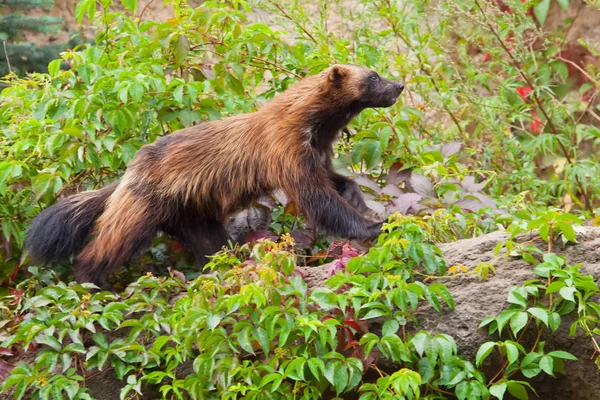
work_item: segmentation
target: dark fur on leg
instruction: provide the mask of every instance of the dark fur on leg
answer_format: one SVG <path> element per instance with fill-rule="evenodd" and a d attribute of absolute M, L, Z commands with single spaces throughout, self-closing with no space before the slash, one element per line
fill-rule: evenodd
<path fill-rule="evenodd" d="M 181 241 L 185 247 L 193 253 L 196 265 L 202 268 L 209 261 L 207 257 L 219 251 L 223 246 L 227 245 L 229 237 L 225 228 L 221 222 L 214 220 L 202 220 L 188 216 L 180 219 L 176 224 L 164 228 L 164 231 L 171 236 Z"/>
<path fill-rule="evenodd" d="M 55 204 L 43 210 L 33 222 L 28 232 L 25 244 L 34 262 L 41 264 L 53 261 L 64 261 L 81 250 L 88 240 L 95 223 L 98 218 L 104 210 L 106 201 L 115 190 L 119 182 L 115 182 L 99 190 L 79 193 L 62 200 Z"/>
<path fill-rule="evenodd" d="M 367 212 L 367 207 L 365 203 L 362 191 L 357 183 L 349 178 L 343 176 L 336 173 L 332 173 L 332 179 L 334 183 L 336 191 L 356 210 L 360 212 L 361 214 Z"/>

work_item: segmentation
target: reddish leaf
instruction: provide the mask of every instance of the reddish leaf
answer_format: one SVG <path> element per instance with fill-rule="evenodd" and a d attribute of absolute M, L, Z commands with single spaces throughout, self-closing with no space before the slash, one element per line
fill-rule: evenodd
<path fill-rule="evenodd" d="M 354 331 L 360 332 L 361 330 L 361 328 L 356 321 L 352 320 L 347 320 L 343 322 L 345 323 L 344 324 L 349 326 L 354 329 L 356 330 Z"/>
<path fill-rule="evenodd" d="M 294 239 L 296 246 L 300 248 L 308 248 L 315 241 L 313 235 L 313 231 L 306 229 L 297 229 L 289 232 L 290 236 Z"/>
<path fill-rule="evenodd" d="M 334 240 L 331 244 L 327 250 L 327 256 L 332 257 L 338 257 L 342 254 L 343 248 L 343 247 L 346 243 L 346 241 L 338 240 Z"/>
<path fill-rule="evenodd" d="M 409 182 L 412 171 L 411 169 L 399 170 L 403 166 L 399 163 L 395 163 L 390 169 L 386 180 L 388 184 L 392 184 L 397 186 L 405 182 Z"/>
<path fill-rule="evenodd" d="M 595 92 L 595 87 L 593 87 L 588 90 L 584 92 L 581 96 L 581 100 L 584 102 L 588 102 L 590 101 L 592 96 Z"/>
<path fill-rule="evenodd" d="M 454 204 L 461 206 L 462 209 L 471 211 L 472 212 L 476 212 L 480 209 L 484 207 L 491 207 L 496 210 L 496 205 L 494 201 L 490 198 L 480 193 L 472 193 L 466 198 L 464 198 Z"/>
<path fill-rule="evenodd" d="M 410 179 L 411 185 L 415 192 L 425 197 L 436 197 L 436 194 L 434 190 L 434 186 L 432 182 L 429 178 L 417 173 L 413 173 Z"/>
<path fill-rule="evenodd" d="M 0 347 L 0 355 L 5 356 L 13 356 L 16 354 L 13 351 L 8 348 L 2 347 Z"/>
<path fill-rule="evenodd" d="M 361 174 L 354 179 L 355 182 L 361 186 L 368 188 L 372 190 L 376 193 L 379 193 L 381 189 L 377 183 L 365 174 Z"/>
<path fill-rule="evenodd" d="M 367 207 L 378 215 L 380 216 L 384 216 L 385 214 L 385 206 L 381 203 L 376 201 L 370 200 L 366 200 L 365 203 Z"/>
<path fill-rule="evenodd" d="M 350 340 L 344 348 L 345 352 L 346 351 L 352 348 L 357 348 L 359 345 L 359 341 L 355 340 Z"/>
<path fill-rule="evenodd" d="M 183 282 L 187 282 L 187 280 L 184 274 L 181 272 L 170 267 L 168 267 L 168 271 L 171 276 L 174 276 L 181 280 Z"/>
<path fill-rule="evenodd" d="M 175 241 L 171 243 L 169 247 L 171 252 L 179 253 L 183 251 L 184 247 L 182 243 L 178 241 Z"/>
<path fill-rule="evenodd" d="M 343 262 L 344 261 L 338 259 L 338 260 L 333 261 L 330 265 L 328 269 L 328 277 L 332 277 L 340 271 L 344 271 L 347 264 Z"/>
<path fill-rule="evenodd" d="M 442 143 L 440 150 L 440 151 L 445 158 L 449 157 L 459 152 L 462 147 L 462 142 L 452 141 L 450 142 L 446 142 Z"/>
<path fill-rule="evenodd" d="M 13 365 L 5 361 L 0 359 L 0 381 L 4 382 L 14 367 Z"/>
<path fill-rule="evenodd" d="M 272 241 L 277 241 L 279 237 L 272 232 L 270 231 L 266 231 L 262 230 L 264 231 L 256 231 L 249 234 L 246 238 L 246 243 L 250 243 L 255 242 L 262 239 L 266 239 Z"/>
<path fill-rule="evenodd" d="M 395 185 L 391 184 L 387 184 L 382 190 L 382 193 L 392 196 L 397 197 L 401 196 L 405 193 Z"/>
<path fill-rule="evenodd" d="M 405 193 L 400 196 L 392 202 L 393 206 L 394 207 L 390 207 L 390 211 L 395 212 L 400 212 L 406 214 L 412 209 L 413 213 L 417 211 L 415 208 L 418 206 L 419 202 L 424 197 L 416 193 Z"/>
<path fill-rule="evenodd" d="M 541 132 L 543 127 L 543 123 L 541 121 L 537 112 L 538 111 L 534 111 L 532 114 L 531 131 L 534 133 L 539 133 Z"/>
<path fill-rule="evenodd" d="M 475 183 L 474 177 L 472 176 L 466 176 L 463 180 L 459 182 L 460 184 L 466 192 L 470 192 L 472 193 L 481 191 L 486 186 L 482 183 Z"/>
<path fill-rule="evenodd" d="M 521 98 L 525 99 L 532 91 L 532 88 L 529 86 L 519 86 L 521 87 L 517 87 L 516 89 Z"/>

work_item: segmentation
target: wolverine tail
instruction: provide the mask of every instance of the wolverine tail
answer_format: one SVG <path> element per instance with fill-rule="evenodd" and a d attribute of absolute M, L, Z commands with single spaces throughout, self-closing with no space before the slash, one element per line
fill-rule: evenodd
<path fill-rule="evenodd" d="M 42 264 L 53 261 L 62 261 L 77 253 L 87 242 L 97 220 L 104 210 L 106 201 L 119 185 L 117 181 L 99 190 L 82 192 L 69 197 L 43 210 L 34 220 L 28 231 L 25 245 L 34 262 Z"/>

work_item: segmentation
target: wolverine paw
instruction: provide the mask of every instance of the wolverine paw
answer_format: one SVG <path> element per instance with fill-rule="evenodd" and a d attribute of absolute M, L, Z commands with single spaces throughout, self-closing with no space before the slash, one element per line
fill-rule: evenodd
<path fill-rule="evenodd" d="M 382 221 L 383 222 L 379 222 L 372 224 L 369 228 L 370 240 L 376 240 L 381 233 L 381 230 L 384 222 Z"/>

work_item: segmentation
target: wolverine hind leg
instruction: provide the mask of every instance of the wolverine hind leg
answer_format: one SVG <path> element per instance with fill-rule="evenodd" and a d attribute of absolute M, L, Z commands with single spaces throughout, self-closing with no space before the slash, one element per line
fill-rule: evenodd
<path fill-rule="evenodd" d="M 200 219 L 187 216 L 179 219 L 176 223 L 164 228 L 165 233 L 181 241 L 186 249 L 190 250 L 194 256 L 195 262 L 199 267 L 203 267 L 208 261 L 207 257 L 217 252 L 227 244 L 229 238 L 226 229 L 222 223 L 213 219 Z"/>
<path fill-rule="evenodd" d="M 158 225 L 157 216 L 161 214 L 151 206 L 151 202 L 132 193 L 125 188 L 119 187 L 112 197 L 108 200 L 106 209 L 97 222 L 94 232 L 94 238 L 83 250 L 76 259 L 75 266 L 75 275 L 78 282 L 91 282 L 100 286 L 104 283 L 109 274 L 129 260 L 141 253 L 150 246 L 158 231 Z"/>

